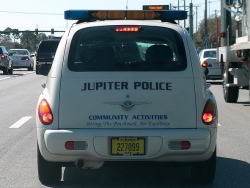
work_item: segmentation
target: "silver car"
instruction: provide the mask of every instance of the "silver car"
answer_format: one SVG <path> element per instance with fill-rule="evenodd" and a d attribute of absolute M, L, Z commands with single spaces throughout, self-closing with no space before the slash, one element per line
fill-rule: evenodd
<path fill-rule="evenodd" d="M 8 53 L 10 55 L 13 62 L 13 68 L 26 68 L 30 71 L 32 71 L 34 68 L 34 58 L 33 60 L 34 55 L 30 55 L 32 54 L 26 49 L 10 49 Z"/>

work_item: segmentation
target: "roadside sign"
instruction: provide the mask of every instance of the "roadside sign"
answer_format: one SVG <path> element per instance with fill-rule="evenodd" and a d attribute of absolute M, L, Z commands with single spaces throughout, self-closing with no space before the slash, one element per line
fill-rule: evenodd
<path fill-rule="evenodd" d="M 143 10 L 169 10 L 169 5 L 143 5 Z"/>

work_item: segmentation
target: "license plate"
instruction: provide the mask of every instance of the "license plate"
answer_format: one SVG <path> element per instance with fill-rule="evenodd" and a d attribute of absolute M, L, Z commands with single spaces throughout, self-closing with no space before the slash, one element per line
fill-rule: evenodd
<path fill-rule="evenodd" d="M 117 155 L 130 156 L 141 155 L 145 155 L 145 138 L 129 137 L 113 137 L 115 138 L 111 138 L 111 155 Z"/>

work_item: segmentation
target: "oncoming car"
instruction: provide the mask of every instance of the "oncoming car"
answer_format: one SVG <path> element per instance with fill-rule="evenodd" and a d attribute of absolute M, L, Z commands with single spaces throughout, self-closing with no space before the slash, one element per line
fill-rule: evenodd
<path fill-rule="evenodd" d="M 199 54 L 200 61 L 201 65 L 207 67 L 209 71 L 209 72 L 206 76 L 207 79 L 214 79 L 214 80 L 218 79 L 222 79 L 222 74 L 220 66 L 216 56 L 217 49 L 213 48 L 211 49 L 203 49 Z"/>
<path fill-rule="evenodd" d="M 51 68 L 45 64 L 40 67 L 39 74 L 47 76 L 46 85 L 38 100 L 36 115 L 37 136 L 38 142 L 37 152 L 38 170 L 39 179 L 43 184 L 60 182 L 62 177 L 62 167 L 74 165 L 81 169 L 96 169 L 102 167 L 106 161 L 113 162 L 125 161 L 132 162 L 144 161 L 155 164 L 176 162 L 191 165 L 191 180 L 208 183 L 214 180 L 216 165 L 216 144 L 218 121 L 218 115 L 216 101 L 206 83 L 205 72 L 200 65 L 198 56 L 188 32 L 173 21 L 187 19 L 187 11 L 109 11 L 67 10 L 64 18 L 78 21 L 67 30 L 60 42 Z"/>
<path fill-rule="evenodd" d="M 13 63 L 13 68 L 26 68 L 30 71 L 33 71 L 34 67 L 34 61 L 33 59 L 34 55 L 33 55 L 28 51 L 30 50 L 24 49 L 10 49 L 8 52 L 8 53 L 10 56 Z"/>

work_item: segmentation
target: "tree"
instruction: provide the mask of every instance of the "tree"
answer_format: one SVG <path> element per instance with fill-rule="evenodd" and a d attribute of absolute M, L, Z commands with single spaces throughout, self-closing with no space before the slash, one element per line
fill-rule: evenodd
<path fill-rule="evenodd" d="M 22 45 L 23 43 L 24 47 L 30 51 L 34 51 L 35 49 L 35 44 L 39 43 L 38 42 L 37 36 L 34 33 L 27 30 L 25 31 L 27 32 L 23 32 L 20 37 L 21 43 Z"/>
<path fill-rule="evenodd" d="M 220 23 L 221 17 L 216 17 L 214 16 L 207 19 L 207 21 L 208 29 L 207 27 L 209 37 L 208 46 L 208 48 L 216 48 L 216 41 L 219 40 L 219 35 L 218 37 L 217 34 L 217 29 L 218 31 L 218 35 L 220 34 Z M 200 50 L 204 48 L 204 20 L 202 20 L 199 25 L 197 32 L 194 35 L 194 39 L 193 41 L 196 47 L 196 48 Z M 241 22 L 238 22 L 238 23 L 235 21 L 233 15 L 232 16 L 231 26 L 231 31 L 235 31 L 236 31 L 237 27 L 237 23 L 239 25 L 239 28 L 241 28 Z M 235 40 L 236 33 L 234 32 L 232 32 L 231 35 L 230 40 L 231 40 Z M 218 25 L 218 29 L 217 26 L 217 24 Z M 231 42 L 234 43 L 233 41 Z M 217 23 L 218 20 L 218 24 Z"/>
<path fill-rule="evenodd" d="M 208 37 L 209 35 L 208 42 L 208 46 L 209 48 L 213 48 L 216 47 L 216 40 L 218 36 L 216 36 L 217 34 L 217 29 L 220 30 L 220 29 L 221 28 L 217 28 L 217 24 L 216 25 L 217 19 L 216 17 L 212 17 L 214 18 L 208 18 L 207 21 L 208 29 L 207 27 Z M 194 35 L 194 43 L 197 49 L 203 49 L 204 47 L 204 37 L 205 31 L 204 26 L 205 20 L 202 20 L 199 25 L 199 27 L 197 31 Z M 220 18 L 218 18 L 218 20 L 219 22 Z M 219 27 L 220 27 L 220 24 L 218 24 Z"/>

